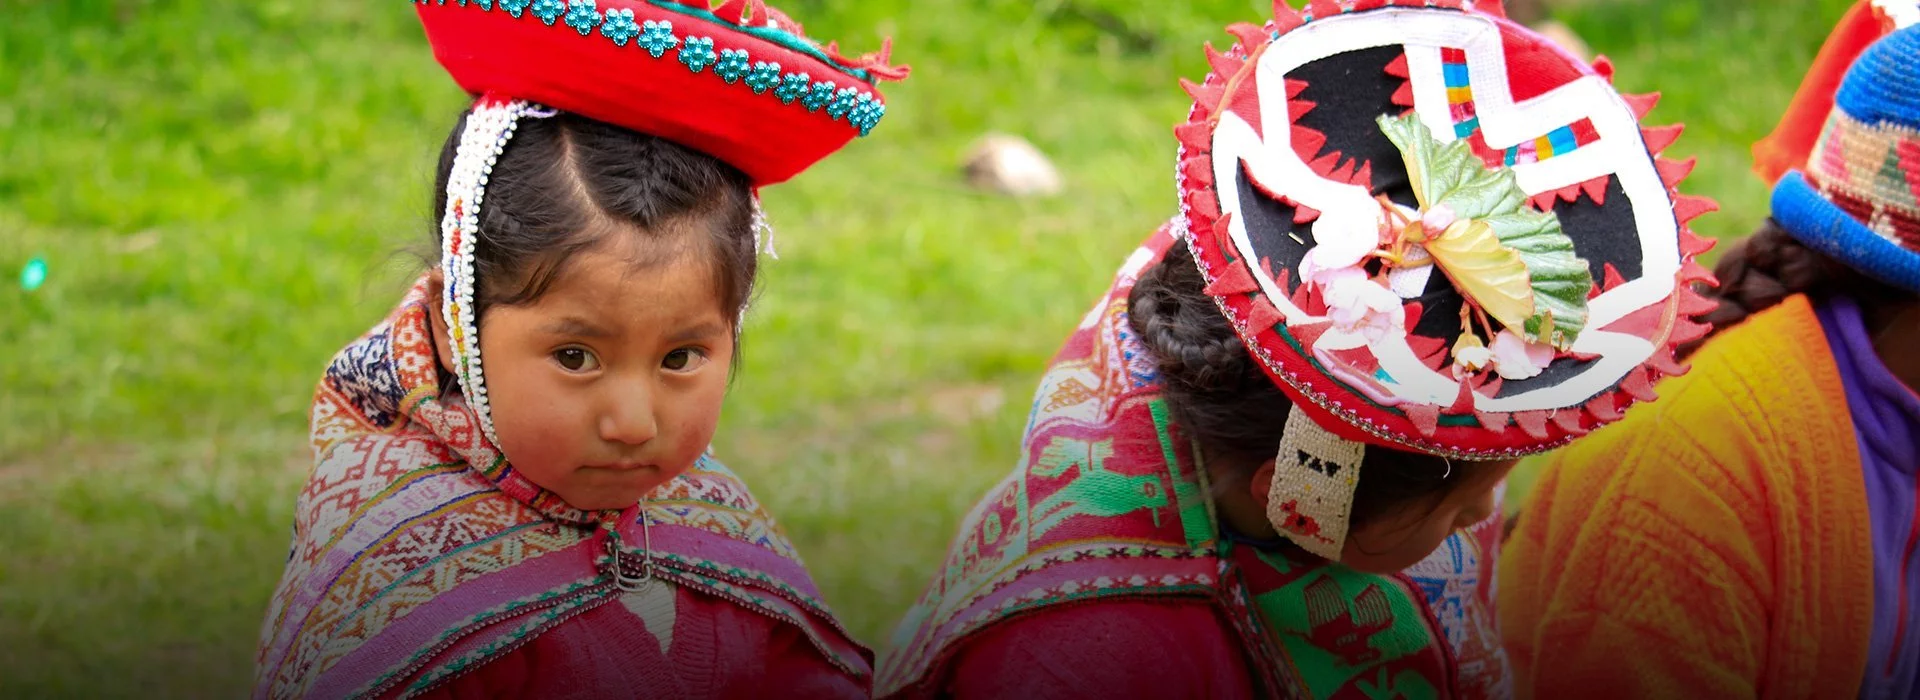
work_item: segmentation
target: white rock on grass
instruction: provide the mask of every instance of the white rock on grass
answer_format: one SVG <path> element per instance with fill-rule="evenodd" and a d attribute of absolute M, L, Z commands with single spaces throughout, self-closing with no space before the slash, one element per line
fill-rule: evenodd
<path fill-rule="evenodd" d="M 1057 169 L 1046 156 L 1030 143 L 1020 137 L 1004 134 L 988 134 L 980 139 L 969 151 L 964 162 L 964 169 L 968 182 L 976 188 L 1015 196 L 1041 196 L 1057 194 L 1062 188 L 1062 179 Z"/>

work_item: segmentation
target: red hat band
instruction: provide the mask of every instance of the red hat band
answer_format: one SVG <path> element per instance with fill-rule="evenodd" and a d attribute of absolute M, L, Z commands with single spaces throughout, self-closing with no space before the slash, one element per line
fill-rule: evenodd
<path fill-rule="evenodd" d="M 877 126 L 887 110 L 874 82 L 905 77 L 906 68 L 887 65 L 886 52 L 852 61 L 838 55 L 836 46 L 819 47 L 799 33 L 799 27 L 758 1 L 730 0 L 714 10 L 663 0 L 415 0 L 435 56 L 461 86 L 474 95 L 492 94 L 530 101 L 674 141 L 712 155 L 745 171 L 757 187 L 782 182 Z"/>

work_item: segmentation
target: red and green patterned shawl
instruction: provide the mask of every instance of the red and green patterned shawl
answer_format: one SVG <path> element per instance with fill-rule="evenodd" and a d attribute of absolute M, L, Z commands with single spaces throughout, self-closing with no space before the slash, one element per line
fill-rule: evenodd
<path fill-rule="evenodd" d="M 316 466 L 298 500 L 293 548 L 265 621 L 257 661 L 256 698 L 414 695 L 508 652 L 545 631 L 618 596 L 612 567 L 637 575 L 642 560 L 651 555 L 656 577 L 721 598 L 798 627 L 831 663 L 858 679 L 870 676 L 870 653 L 849 638 L 827 608 L 789 542 L 736 476 L 710 458 L 654 492 L 647 500 L 648 532 L 642 533 L 637 506 L 620 513 L 579 511 L 525 479 L 482 436 L 473 413 L 457 389 L 442 389 L 427 319 L 431 300 L 418 283 L 389 318 L 337 355 L 319 386 L 311 419 Z"/>
<path fill-rule="evenodd" d="M 1041 382 L 1027 428 L 1020 465 L 969 514 L 942 570 L 902 623 L 880 665 L 875 696 L 934 696 L 947 683 L 954 652 L 997 623 L 1052 606 L 1109 599 L 1185 598 L 1211 602 L 1236 626 L 1249 668 L 1266 695 L 1285 697 L 1502 697 L 1509 694 L 1508 669 L 1494 626 L 1492 576 L 1498 529 L 1495 519 L 1448 539 L 1436 554 L 1399 576 L 1367 575 L 1302 554 L 1280 554 L 1230 542 L 1218 532 L 1206 475 L 1196 465 L 1192 444 L 1172 425 L 1159 394 L 1156 366 L 1127 326 L 1127 296 L 1136 278 L 1179 239 L 1165 226 L 1131 257 L 1110 291 L 1083 320 Z"/>

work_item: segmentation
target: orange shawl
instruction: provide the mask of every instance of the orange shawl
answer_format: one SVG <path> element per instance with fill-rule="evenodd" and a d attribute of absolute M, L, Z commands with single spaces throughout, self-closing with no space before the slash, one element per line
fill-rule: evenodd
<path fill-rule="evenodd" d="M 1662 385 L 1662 399 L 1550 456 L 1537 491 L 1501 557 L 1499 600 L 1504 635 L 1522 697 L 1770 698 L 1855 697 L 1865 669 L 1873 614 L 1872 557 L 1865 489 L 1851 415 L 1821 326 L 1807 298 L 1795 297 L 1710 341 L 1695 358 L 1691 373 Z"/>

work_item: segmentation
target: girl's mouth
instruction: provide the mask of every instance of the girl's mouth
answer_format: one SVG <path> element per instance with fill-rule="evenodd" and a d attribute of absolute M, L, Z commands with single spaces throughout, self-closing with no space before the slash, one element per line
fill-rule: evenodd
<path fill-rule="evenodd" d="M 597 465 L 590 465 L 586 468 L 592 469 L 621 472 L 634 471 L 653 468 L 653 465 L 637 462 L 617 462 Z"/>

